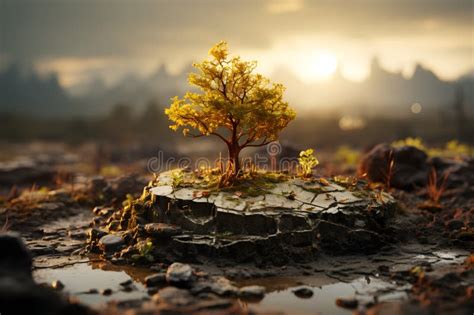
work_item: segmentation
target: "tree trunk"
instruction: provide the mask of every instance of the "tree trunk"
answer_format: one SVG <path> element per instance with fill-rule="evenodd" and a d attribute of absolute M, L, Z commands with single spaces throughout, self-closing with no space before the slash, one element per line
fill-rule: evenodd
<path fill-rule="evenodd" d="M 236 144 L 232 144 L 228 146 L 228 150 L 229 162 L 232 163 L 232 177 L 234 177 L 235 178 L 238 174 L 241 168 L 239 157 L 240 152 L 241 148 L 237 145 Z"/>

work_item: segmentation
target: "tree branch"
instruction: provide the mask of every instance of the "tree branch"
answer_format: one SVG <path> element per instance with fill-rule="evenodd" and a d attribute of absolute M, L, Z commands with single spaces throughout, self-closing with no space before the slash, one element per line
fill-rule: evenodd
<path fill-rule="evenodd" d="M 268 140 L 267 142 L 267 137 L 263 138 L 262 142 L 257 144 L 247 144 L 242 147 L 257 147 L 261 146 L 266 145 L 272 142 L 273 141 Z"/>

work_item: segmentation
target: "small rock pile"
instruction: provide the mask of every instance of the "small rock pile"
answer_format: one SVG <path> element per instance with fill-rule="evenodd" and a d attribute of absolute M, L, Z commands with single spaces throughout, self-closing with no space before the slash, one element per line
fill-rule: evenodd
<path fill-rule="evenodd" d="M 236 300 L 236 298 L 253 301 L 262 299 L 265 294 L 265 288 L 260 286 L 248 286 L 239 288 L 235 286 L 226 278 L 219 276 L 210 276 L 206 273 L 194 271 L 189 265 L 176 262 L 170 265 L 165 271 L 153 274 L 145 278 L 145 285 L 148 287 L 149 293 L 153 294 L 151 304 L 145 304 L 141 307 L 151 310 L 152 308 L 156 313 L 169 311 L 183 314 L 209 310 L 225 310 L 226 313 L 235 310 L 241 309 Z"/>

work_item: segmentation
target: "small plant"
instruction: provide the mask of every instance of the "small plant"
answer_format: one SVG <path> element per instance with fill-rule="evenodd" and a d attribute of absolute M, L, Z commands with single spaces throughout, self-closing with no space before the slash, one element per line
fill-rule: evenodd
<path fill-rule="evenodd" d="M 171 173 L 172 181 L 172 186 L 175 188 L 179 187 L 184 181 L 184 175 L 182 170 L 180 169 L 176 170 L 175 170 Z"/>
<path fill-rule="evenodd" d="M 439 202 L 447 187 L 447 180 L 449 176 L 449 173 L 444 173 L 440 182 L 438 179 L 436 170 L 433 167 L 432 170 L 430 174 L 427 189 L 427 193 L 430 199 L 435 205 L 439 205 Z"/>
<path fill-rule="evenodd" d="M 153 250 L 153 245 L 152 241 L 148 240 L 147 240 L 137 244 L 137 249 L 138 247 L 139 254 L 133 256 L 133 258 L 137 260 L 142 258 L 148 260 L 146 261 L 153 262 L 154 258 L 152 254 L 151 254 Z"/>
<path fill-rule="evenodd" d="M 312 173 L 312 169 L 317 166 L 320 163 L 314 155 L 314 150 L 310 148 L 310 149 L 305 150 L 300 152 L 298 160 L 302 171 L 302 176 L 305 177 L 310 177 Z"/>

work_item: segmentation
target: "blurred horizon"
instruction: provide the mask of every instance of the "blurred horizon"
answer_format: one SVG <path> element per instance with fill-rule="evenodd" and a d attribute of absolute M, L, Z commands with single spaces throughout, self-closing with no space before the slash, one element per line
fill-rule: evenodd
<path fill-rule="evenodd" d="M 0 114 L 4 125 L 0 130 L 0 139 L 32 137 L 67 138 L 77 118 L 91 129 L 86 132 L 92 140 L 101 127 L 95 123 L 115 119 L 117 127 L 128 122 L 145 139 L 143 123 L 168 125 L 163 110 L 175 95 L 181 96 L 190 88 L 185 76 L 193 70 L 191 64 L 206 59 L 209 48 L 221 40 L 227 40 L 231 54 L 259 62 L 257 70 L 274 82 L 283 83 L 287 88 L 284 98 L 297 110 L 298 118 L 283 136 L 293 140 L 303 129 L 308 134 L 330 130 L 339 141 L 372 142 L 382 137 L 376 129 L 391 125 L 390 138 L 423 134 L 429 138 L 446 140 L 462 133 L 465 141 L 473 141 L 469 127 L 474 116 L 474 2 L 467 0 L 444 1 L 440 0 L 357 0 L 348 2 L 340 0 L 267 0 L 255 1 L 177 0 L 109 1 L 103 0 L 67 1 L 45 0 L 0 0 Z M 178 138 L 160 129 L 165 138 Z M 16 126 L 26 126 L 29 132 L 16 130 Z M 127 115 L 136 122 L 124 120 Z"/>

